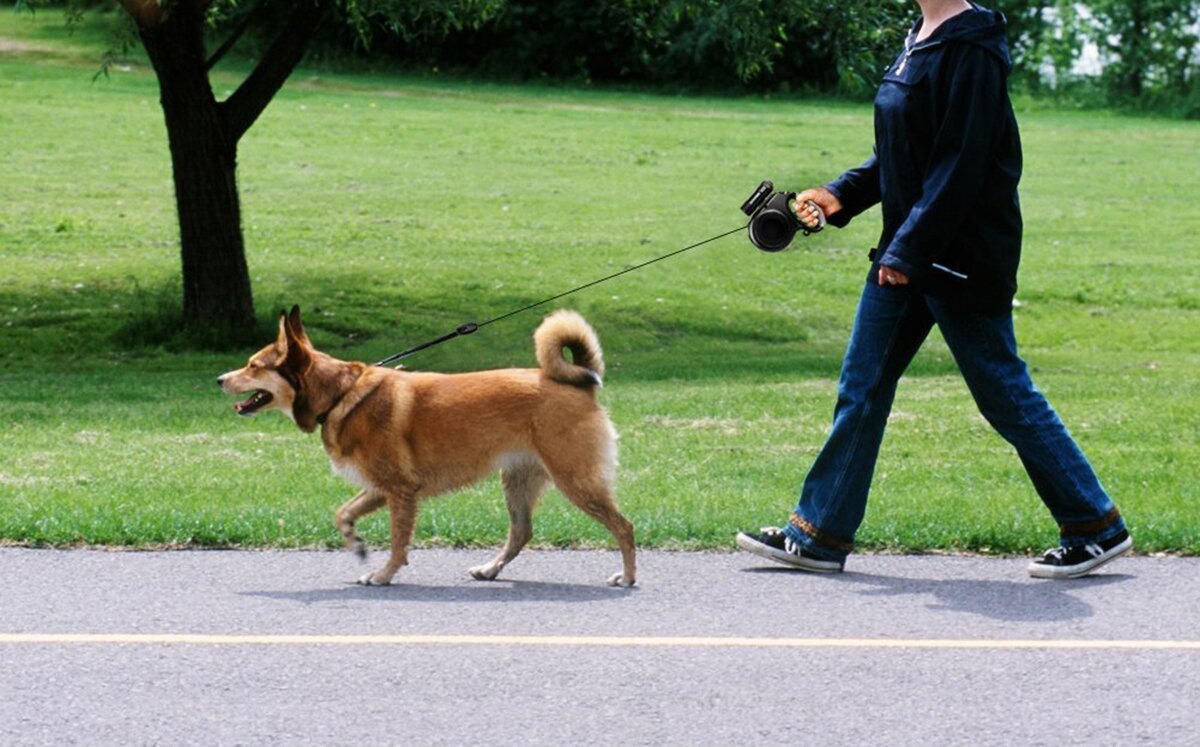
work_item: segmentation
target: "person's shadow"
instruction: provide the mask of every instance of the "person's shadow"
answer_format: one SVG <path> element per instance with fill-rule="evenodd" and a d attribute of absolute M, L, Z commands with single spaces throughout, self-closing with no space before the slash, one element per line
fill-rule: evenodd
<path fill-rule="evenodd" d="M 1090 604 L 1074 596 L 1071 592 L 1122 582 L 1133 577 L 1121 574 L 1094 575 L 1071 580 L 1018 582 L 969 579 L 919 579 L 850 572 L 824 577 L 847 584 L 860 584 L 863 588 L 858 592 L 864 596 L 892 597 L 901 596 L 932 596 L 933 601 L 925 605 L 927 609 L 973 614 L 996 620 L 1018 622 L 1058 622 L 1091 617 L 1095 612 Z M 796 574 L 794 570 L 761 568 L 754 571 Z"/>

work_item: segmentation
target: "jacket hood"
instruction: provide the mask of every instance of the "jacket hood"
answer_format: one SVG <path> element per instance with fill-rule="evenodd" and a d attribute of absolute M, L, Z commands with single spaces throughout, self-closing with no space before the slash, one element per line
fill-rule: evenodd
<path fill-rule="evenodd" d="M 949 42 L 964 42 L 977 45 L 992 53 L 1003 62 L 1006 70 L 1011 70 L 1012 65 L 1006 39 L 1007 21 L 1001 12 L 987 9 L 973 3 L 971 8 L 945 21 L 934 33 L 931 37 L 917 44 L 910 43 L 910 47 L 914 50 L 929 46 L 935 46 Z M 923 21 L 918 20 L 910 33 L 910 40 L 914 39 Z"/>

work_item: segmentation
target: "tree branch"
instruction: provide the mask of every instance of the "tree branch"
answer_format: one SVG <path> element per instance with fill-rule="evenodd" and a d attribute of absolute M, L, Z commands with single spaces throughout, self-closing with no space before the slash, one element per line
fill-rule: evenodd
<path fill-rule="evenodd" d="M 141 28 L 154 28 L 163 18 L 163 7 L 155 0 L 119 0 L 120 4 L 124 9 L 135 21 Z"/>
<path fill-rule="evenodd" d="M 331 5 L 331 0 L 298 0 L 293 14 L 257 66 L 230 97 L 219 105 L 229 128 L 230 136 L 236 141 L 249 129 L 269 103 L 302 58 L 309 43 Z"/>
<path fill-rule="evenodd" d="M 222 44 L 208 59 L 205 66 L 206 71 L 211 70 L 233 47 L 253 22 L 260 16 L 264 6 L 263 0 L 259 0 L 251 10 L 244 14 L 239 24 Z"/>

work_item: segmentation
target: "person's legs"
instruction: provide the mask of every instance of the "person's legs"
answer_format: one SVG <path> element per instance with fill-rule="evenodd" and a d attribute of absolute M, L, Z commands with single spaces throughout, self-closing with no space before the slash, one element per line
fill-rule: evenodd
<path fill-rule="evenodd" d="M 932 298 L 925 299 L 951 351 L 983 416 L 1016 450 L 1038 494 L 1060 526 L 1062 547 L 1102 546 L 1127 534 L 1122 518 L 1082 452 L 1054 410 L 1033 383 L 1023 360 L 1018 355 L 1011 313 L 985 314 L 959 309 Z"/>
<path fill-rule="evenodd" d="M 781 534 L 739 535 L 740 547 L 788 563 L 787 555 L 781 555 L 785 541 L 789 553 L 800 553 L 818 562 L 814 564 L 792 563 L 813 570 L 838 570 L 852 548 L 854 535 L 862 521 L 873 472 L 898 381 L 931 329 L 933 321 L 920 296 L 907 289 L 867 284 L 862 295 L 843 362 L 832 429 L 805 480 L 798 505 Z M 777 552 L 759 551 L 762 544 L 778 544 Z"/>

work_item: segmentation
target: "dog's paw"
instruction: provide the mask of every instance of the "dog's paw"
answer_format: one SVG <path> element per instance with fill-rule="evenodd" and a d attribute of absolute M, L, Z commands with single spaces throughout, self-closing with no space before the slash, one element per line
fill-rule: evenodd
<path fill-rule="evenodd" d="M 608 578 L 607 584 L 610 586 L 629 588 L 634 586 L 636 582 L 634 579 L 628 578 L 621 571 Z"/>
<path fill-rule="evenodd" d="M 493 580 L 497 577 L 501 569 L 493 564 L 489 563 L 484 565 L 476 566 L 468 569 L 468 573 L 475 579 L 488 581 Z"/>
<path fill-rule="evenodd" d="M 384 579 L 378 572 L 372 572 L 364 575 L 359 578 L 356 583 L 360 585 L 369 586 L 386 586 L 391 584 L 391 579 L 389 578 Z"/>
<path fill-rule="evenodd" d="M 368 551 L 367 544 L 362 539 L 358 539 L 353 544 L 351 548 L 354 553 L 361 561 L 365 561 L 367 559 Z"/>

